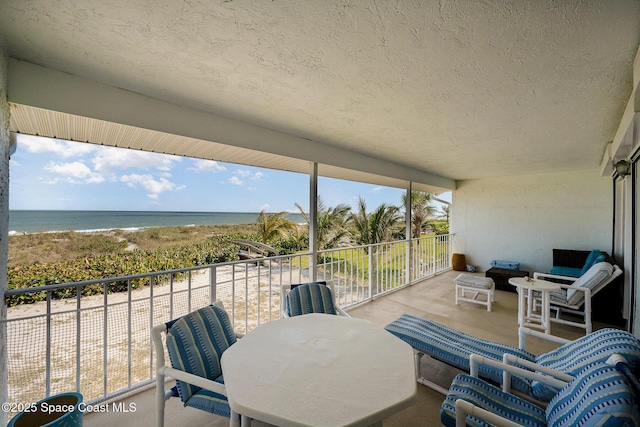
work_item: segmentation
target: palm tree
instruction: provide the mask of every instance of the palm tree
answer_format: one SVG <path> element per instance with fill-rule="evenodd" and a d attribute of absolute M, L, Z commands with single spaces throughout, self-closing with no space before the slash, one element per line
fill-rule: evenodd
<path fill-rule="evenodd" d="M 445 205 L 441 207 L 442 216 L 445 217 L 447 222 L 449 222 L 450 214 L 450 205 Z"/>
<path fill-rule="evenodd" d="M 399 214 L 399 207 L 382 203 L 377 209 L 371 213 L 367 213 L 366 202 L 360 197 L 358 205 L 358 212 L 354 213 L 352 212 L 350 216 L 353 229 L 352 233 L 359 244 L 364 245 L 374 245 L 390 240 L 394 231 L 398 224 L 401 218 Z M 370 267 L 372 274 L 372 286 L 374 294 L 378 292 L 377 273 L 377 258 L 378 246 L 371 246 L 371 263 Z"/>
<path fill-rule="evenodd" d="M 424 223 L 428 217 L 435 215 L 436 210 L 432 205 L 431 194 L 417 191 L 411 191 L 411 238 L 419 238 L 421 234 Z M 402 197 L 403 206 L 406 206 L 406 192 Z"/>
<path fill-rule="evenodd" d="M 266 244 L 270 241 L 281 235 L 286 235 L 287 232 L 295 229 L 295 224 L 284 217 L 289 213 L 287 211 L 271 214 L 267 214 L 263 209 L 259 214 L 256 222 L 258 226 L 258 233 L 262 239 L 262 243 Z"/>
<path fill-rule="evenodd" d="M 351 213 L 350 219 L 354 230 L 353 233 L 356 240 L 359 244 L 366 245 L 372 245 L 390 240 L 395 229 L 400 221 L 399 207 L 383 203 L 376 210 L 369 214 L 366 212 L 366 202 L 361 197 L 359 200 L 357 213 Z"/>
<path fill-rule="evenodd" d="M 319 196 L 317 199 L 317 246 L 318 250 L 335 248 L 349 233 L 348 228 L 349 213 L 351 209 L 347 204 L 340 204 L 334 207 L 327 207 Z M 310 218 L 304 211 L 300 205 L 296 203 L 296 206 L 300 211 L 306 221 L 310 226 Z"/>

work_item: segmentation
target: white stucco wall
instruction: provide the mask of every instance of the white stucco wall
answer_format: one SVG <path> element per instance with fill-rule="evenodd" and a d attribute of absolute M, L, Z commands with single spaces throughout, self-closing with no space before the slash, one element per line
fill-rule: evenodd
<path fill-rule="evenodd" d="M 455 253 L 464 253 L 468 264 L 478 265 L 482 272 L 489 269 L 491 260 L 506 260 L 520 262 L 522 270 L 535 271 L 548 271 L 552 265 L 552 248 L 591 250 L 597 248 L 611 253 L 613 212 L 612 201 L 613 194 L 611 177 L 601 177 L 599 170 L 590 171 L 504 177 L 460 181 L 452 196 L 451 221 L 451 232 L 455 233 L 453 249 Z"/>
<path fill-rule="evenodd" d="M 9 182 L 9 106 L 7 102 L 7 59 L 0 44 L 0 295 L 4 295 L 7 285 L 8 236 Z M 5 322 L 0 322 L 0 402 L 6 402 L 8 397 L 7 380 L 6 326 Z M 0 320 L 6 319 L 6 307 L 4 303 L 4 296 L 0 300 Z M 6 411 L 0 411 L 0 425 L 5 425 L 7 416 Z"/>

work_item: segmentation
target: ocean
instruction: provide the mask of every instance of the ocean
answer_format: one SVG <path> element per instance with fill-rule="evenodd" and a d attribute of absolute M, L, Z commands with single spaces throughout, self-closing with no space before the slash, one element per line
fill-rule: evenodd
<path fill-rule="evenodd" d="M 9 210 L 9 236 L 30 233 L 65 231 L 92 232 L 114 229 L 122 229 L 132 231 L 150 227 L 167 226 L 241 224 L 254 222 L 258 218 L 258 213 L 240 212 L 172 212 L 150 211 L 82 211 L 74 210 L 70 211 L 56 210 Z M 304 217 L 299 213 L 291 213 L 286 218 L 295 223 L 305 223 Z"/>

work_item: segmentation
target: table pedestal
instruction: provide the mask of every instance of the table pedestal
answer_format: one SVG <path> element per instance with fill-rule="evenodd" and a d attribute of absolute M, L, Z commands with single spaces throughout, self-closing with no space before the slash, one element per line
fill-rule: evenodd
<path fill-rule="evenodd" d="M 543 330 L 545 334 L 551 335 L 550 308 L 550 292 L 555 291 L 560 289 L 559 284 L 539 279 L 532 279 L 526 278 L 513 278 L 509 279 L 509 283 L 517 288 L 518 294 L 518 321 L 519 327 L 523 327 L 534 328 Z M 542 303 L 540 314 L 534 313 L 534 292 L 539 292 Z M 524 343 L 521 337 L 519 340 L 519 347 L 524 349 Z"/>

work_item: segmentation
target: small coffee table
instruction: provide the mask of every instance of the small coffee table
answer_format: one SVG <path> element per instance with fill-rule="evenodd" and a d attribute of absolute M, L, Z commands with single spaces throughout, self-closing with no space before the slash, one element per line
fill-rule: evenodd
<path fill-rule="evenodd" d="M 517 288 L 518 294 L 518 321 L 519 327 L 526 327 L 542 329 L 545 334 L 551 335 L 550 330 L 551 326 L 550 317 L 550 292 L 555 291 L 560 289 L 560 284 L 539 279 L 531 279 L 527 277 L 522 278 L 518 277 L 509 279 L 509 283 Z M 540 292 L 542 301 L 541 314 L 533 314 L 533 294 L 534 290 Z M 524 346 L 524 342 L 519 342 L 520 349 Z"/>

